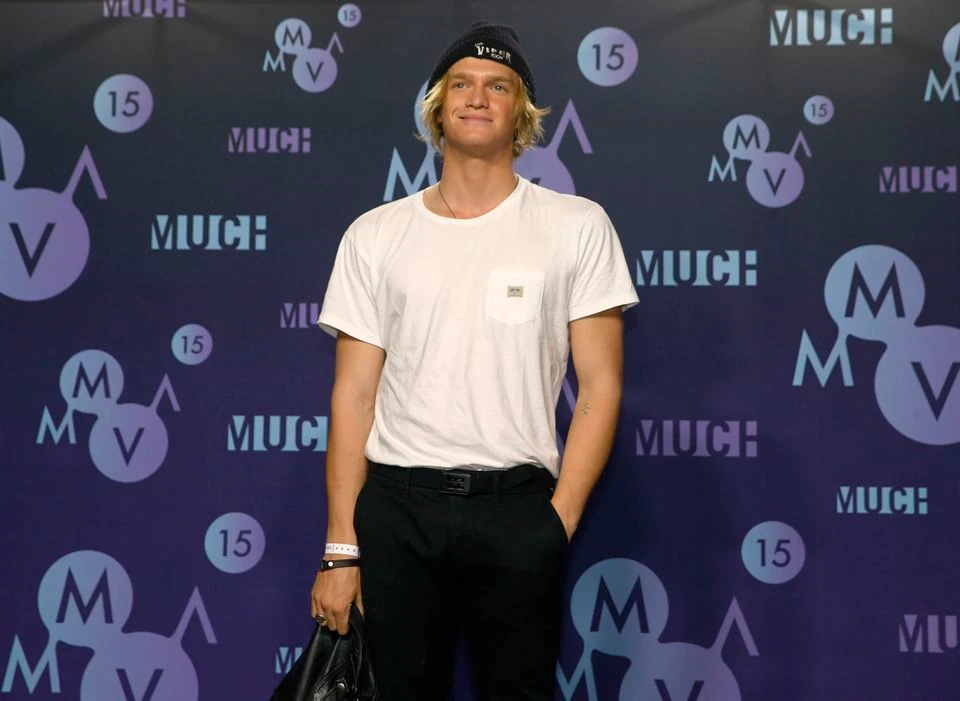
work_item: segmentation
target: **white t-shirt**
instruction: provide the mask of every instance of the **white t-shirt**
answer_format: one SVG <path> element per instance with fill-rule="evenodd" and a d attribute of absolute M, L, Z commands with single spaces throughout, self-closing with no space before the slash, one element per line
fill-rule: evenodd
<path fill-rule="evenodd" d="M 559 465 L 554 414 L 569 355 L 568 322 L 614 307 L 626 309 L 639 301 L 616 232 L 602 208 L 591 200 L 547 190 L 521 177 L 514 191 L 492 211 L 472 219 L 451 219 L 434 214 L 424 206 L 422 191 L 362 214 L 347 230 L 340 245 L 318 322 L 330 334 L 340 331 L 385 350 L 385 362 L 376 397 L 374 422 L 365 448 L 368 460 L 402 466 L 504 468 L 525 463 L 541 464 L 557 476 Z"/>

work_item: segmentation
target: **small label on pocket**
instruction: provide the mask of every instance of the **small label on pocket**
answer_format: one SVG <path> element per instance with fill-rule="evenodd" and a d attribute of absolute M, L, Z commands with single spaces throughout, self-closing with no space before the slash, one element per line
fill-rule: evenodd
<path fill-rule="evenodd" d="M 485 301 L 485 314 L 493 319 L 509 326 L 516 326 L 534 321 L 539 315 L 544 285 L 544 271 L 535 269 L 515 268 L 494 268 L 489 272 Z"/>

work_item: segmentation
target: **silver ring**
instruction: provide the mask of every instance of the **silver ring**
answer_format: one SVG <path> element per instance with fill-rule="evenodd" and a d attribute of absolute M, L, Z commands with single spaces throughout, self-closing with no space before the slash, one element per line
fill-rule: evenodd
<path fill-rule="evenodd" d="M 326 620 L 326 616 L 322 613 L 317 615 L 315 620 L 316 620 L 318 624 L 322 626 L 325 625 Z"/>

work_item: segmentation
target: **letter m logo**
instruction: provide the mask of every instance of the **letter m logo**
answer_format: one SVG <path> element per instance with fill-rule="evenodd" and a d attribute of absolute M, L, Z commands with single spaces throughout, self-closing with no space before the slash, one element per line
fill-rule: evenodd
<path fill-rule="evenodd" d="M 279 43 L 279 47 L 286 53 L 298 53 L 301 48 L 307 48 L 307 42 L 303 33 L 303 28 L 302 24 L 297 27 L 295 32 L 291 32 L 289 25 L 284 26 L 284 30 Z"/>
<path fill-rule="evenodd" d="M 262 72 L 277 72 L 275 71 L 285 72 L 286 70 L 284 54 L 282 51 L 278 51 L 276 56 L 274 56 L 268 51 L 266 51 L 262 68 Z"/>
<path fill-rule="evenodd" d="M 763 148 L 759 134 L 757 118 L 750 118 L 744 119 L 742 118 L 736 121 L 734 132 L 732 148 L 737 149 L 751 147 L 761 151 Z M 749 125 L 748 131 L 745 134 L 743 126 Z"/>
<path fill-rule="evenodd" d="M 19 639 L 16 635 L 13 640 L 12 648 L 0 690 L 0 693 L 12 693 L 17 671 L 19 671 L 30 694 L 33 694 L 45 672 L 49 675 L 51 693 L 60 694 L 59 672 L 56 655 L 56 641 L 51 639 L 35 667 L 31 668 L 25 652 Z"/>
<path fill-rule="evenodd" d="M 726 165 L 722 166 L 715 156 L 712 156 L 708 175 L 708 182 L 713 182 L 717 180 L 724 182 L 728 180 L 735 182 L 737 181 L 737 175 L 735 167 L 735 159 L 732 157 L 728 159 Z M 738 135 L 740 134 L 738 128 Z"/>
<path fill-rule="evenodd" d="M 796 388 L 803 385 L 806 367 L 811 366 L 819 382 L 821 387 L 825 387 L 835 367 L 839 361 L 844 386 L 852 387 L 854 383 L 849 355 L 843 338 L 838 338 L 825 363 L 821 360 L 806 330 L 803 330 L 792 383 Z"/>
<path fill-rule="evenodd" d="M 874 296 L 868 286 L 858 265 L 854 264 L 844 317 L 850 318 L 854 316 L 858 300 L 862 297 L 873 317 L 877 317 L 888 296 L 891 295 L 894 307 L 894 312 L 899 319 L 905 316 L 902 294 L 895 264 L 891 264 L 890 269 L 877 295 Z"/>
<path fill-rule="evenodd" d="M 69 443 L 72 445 L 76 444 L 76 437 L 75 428 L 72 418 L 72 414 L 69 410 L 64 416 L 59 425 L 55 423 L 48 409 L 45 405 L 43 411 L 36 441 L 37 444 L 42 444 L 46 441 L 48 436 L 52 437 L 53 443 L 58 444 L 65 433 Z"/>
<path fill-rule="evenodd" d="M 431 147 L 427 149 L 419 170 L 414 178 L 411 178 L 397 149 L 394 148 L 388 172 L 383 201 L 387 202 L 393 200 L 396 195 L 397 180 L 400 180 L 406 195 L 410 195 L 420 190 L 425 185 L 433 185 L 437 180 L 435 158 L 435 153 Z"/>
<path fill-rule="evenodd" d="M 928 78 L 924 99 L 925 102 L 931 102 L 935 92 L 941 102 L 945 102 L 950 96 L 954 102 L 960 101 L 960 86 L 958 86 L 958 73 L 952 70 L 941 85 L 935 73 L 931 68 Z"/>
<path fill-rule="evenodd" d="M 88 599 L 84 600 L 73 573 L 72 569 L 68 569 L 63 591 L 56 619 L 57 624 L 65 622 L 70 602 L 72 601 L 83 623 L 87 622 L 97 604 L 101 603 L 104 624 L 113 624 L 112 606 L 106 568 L 102 573 Z"/>
<path fill-rule="evenodd" d="M 102 385 L 103 388 L 103 397 L 107 399 L 111 399 L 111 392 L 106 363 L 102 363 L 99 371 L 93 381 L 91 381 L 84 364 L 80 362 L 76 375 L 72 392 L 72 398 L 78 398 L 82 385 L 86 392 L 87 396 L 93 398 Z"/>
<path fill-rule="evenodd" d="M 601 577 L 599 582 L 596 602 L 592 616 L 590 630 L 594 632 L 598 631 L 604 612 L 607 612 L 619 632 L 623 631 L 632 610 L 636 610 L 640 631 L 645 634 L 650 632 L 647 614 L 645 607 L 641 582 L 639 576 L 636 580 L 622 607 L 618 607 L 614 601 L 605 579 Z"/>

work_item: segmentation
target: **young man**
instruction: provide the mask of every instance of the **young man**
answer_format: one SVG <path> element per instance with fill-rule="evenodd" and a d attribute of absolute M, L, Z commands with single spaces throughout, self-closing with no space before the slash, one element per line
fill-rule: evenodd
<path fill-rule="evenodd" d="M 603 209 L 591 201 L 542 189 L 513 173 L 513 160 L 542 134 L 533 78 L 513 28 L 480 21 L 453 42 L 441 56 L 430 80 L 422 114 L 444 163 L 438 185 L 364 214 L 351 225 L 341 243 L 318 323 L 338 338 L 327 462 L 328 524 L 326 558 L 312 590 L 312 613 L 343 633 L 351 601 L 362 606 L 376 677 L 387 701 L 445 701 L 449 696 L 456 638 L 463 632 L 481 699 L 552 699 L 561 624 L 561 577 L 566 547 L 612 446 L 622 387 L 622 310 L 638 301 L 617 236 Z M 561 467 L 556 442 L 555 408 L 571 352 L 580 389 Z"/>

